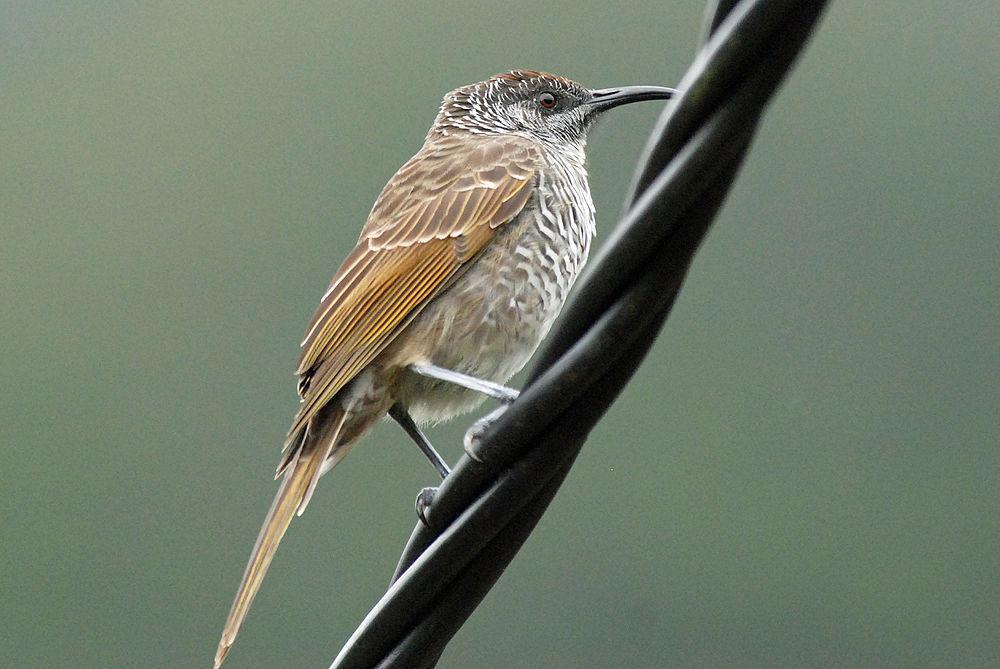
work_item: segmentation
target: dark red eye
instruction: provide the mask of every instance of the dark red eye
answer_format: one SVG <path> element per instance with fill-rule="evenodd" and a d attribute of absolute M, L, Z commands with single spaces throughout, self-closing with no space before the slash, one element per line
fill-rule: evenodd
<path fill-rule="evenodd" d="M 557 104 L 557 98 L 552 92 L 543 92 L 538 97 L 538 102 L 541 107 L 546 110 L 551 110 L 555 108 Z"/>

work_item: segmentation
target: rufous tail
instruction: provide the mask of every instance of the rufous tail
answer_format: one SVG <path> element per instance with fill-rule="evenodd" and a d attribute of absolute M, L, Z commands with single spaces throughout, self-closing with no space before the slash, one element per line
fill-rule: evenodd
<path fill-rule="evenodd" d="M 323 471 L 323 464 L 333 449 L 346 416 L 342 410 L 335 416 L 331 416 L 326 425 L 315 438 L 308 435 L 284 473 L 284 477 L 261 528 L 227 619 L 215 657 L 214 668 L 219 669 L 226 657 L 256 595 L 277 548 L 293 517 L 302 514 Z"/>

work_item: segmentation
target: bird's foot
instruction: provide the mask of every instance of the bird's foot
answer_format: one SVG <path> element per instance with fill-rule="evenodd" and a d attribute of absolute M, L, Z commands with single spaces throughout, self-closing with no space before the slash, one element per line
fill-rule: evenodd
<path fill-rule="evenodd" d="M 415 509 L 418 517 L 423 524 L 429 527 L 427 518 L 427 514 L 433 501 L 438 489 L 437 487 L 425 487 L 418 494 L 415 501 Z"/>
<path fill-rule="evenodd" d="M 481 447 L 481 437 L 486 431 L 508 408 L 508 404 L 503 404 L 493 411 L 479 419 L 466 431 L 463 441 L 464 451 L 474 460 L 480 463 L 484 463 L 486 459 Z"/>

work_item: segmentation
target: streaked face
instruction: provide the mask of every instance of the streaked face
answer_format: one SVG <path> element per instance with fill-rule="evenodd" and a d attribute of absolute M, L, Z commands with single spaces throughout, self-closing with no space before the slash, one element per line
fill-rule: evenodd
<path fill-rule="evenodd" d="M 494 76 L 489 80 L 454 90 L 445 97 L 432 131 L 447 133 L 454 130 L 478 134 L 507 133 L 530 137 L 544 144 L 582 147 L 585 143 L 587 130 L 594 119 L 605 111 L 621 105 L 647 100 L 666 100 L 675 93 L 672 89 L 653 86 L 631 86 L 592 90 L 565 78 L 540 72 L 517 70 Z"/>
<path fill-rule="evenodd" d="M 525 71 L 512 71 L 479 83 L 457 89 L 446 96 L 435 126 L 464 130 L 473 133 L 509 133 L 529 136 L 544 143 L 580 143 L 584 141 L 587 127 L 593 116 L 586 104 L 592 97 L 588 89 L 568 79 L 542 73 Z"/>

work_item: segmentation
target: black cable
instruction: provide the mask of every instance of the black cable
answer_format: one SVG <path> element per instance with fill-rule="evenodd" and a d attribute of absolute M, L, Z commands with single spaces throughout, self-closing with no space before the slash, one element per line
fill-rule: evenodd
<path fill-rule="evenodd" d="M 618 228 L 598 254 L 552 334 L 522 395 L 482 437 L 486 465 L 464 457 L 441 487 L 428 514 L 429 526 L 417 525 L 401 557 L 392 585 L 345 645 L 333 667 L 433 667 L 448 641 L 480 602 L 523 543 L 557 491 L 591 428 L 619 394 L 652 344 L 677 295 L 694 254 L 720 208 L 751 141 L 760 114 L 811 33 L 825 3 L 821 0 L 717 0 L 708 25 L 717 27 L 680 85 L 682 94 L 668 106 L 649 143 L 629 202 L 633 203 Z"/>

